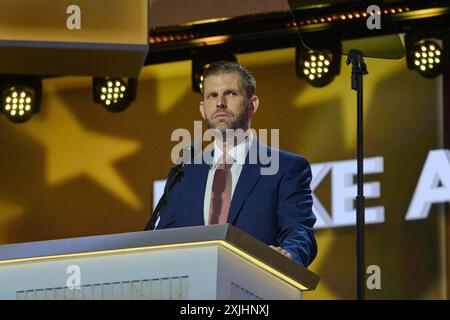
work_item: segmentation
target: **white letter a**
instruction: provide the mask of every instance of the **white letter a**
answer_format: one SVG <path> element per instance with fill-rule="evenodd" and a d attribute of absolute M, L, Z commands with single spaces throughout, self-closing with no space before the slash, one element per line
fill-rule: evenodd
<path fill-rule="evenodd" d="M 69 30 L 77 29 L 81 29 L 81 10 L 79 6 L 75 5 L 70 5 L 69 7 L 68 5 L 66 12 L 68 14 L 72 14 L 67 18 L 66 22 L 66 25 Z"/>
<path fill-rule="evenodd" d="M 440 203 L 450 201 L 450 150 L 431 150 L 428 155 L 420 176 L 419 181 L 412 200 L 405 218 L 407 220 L 426 219 L 428 216 L 430 208 L 433 203 Z"/>

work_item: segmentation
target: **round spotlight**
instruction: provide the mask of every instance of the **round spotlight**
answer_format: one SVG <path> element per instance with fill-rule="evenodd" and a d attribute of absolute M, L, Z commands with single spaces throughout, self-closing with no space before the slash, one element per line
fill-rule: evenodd
<path fill-rule="evenodd" d="M 301 74 L 303 74 L 305 79 L 312 85 L 316 87 L 321 87 L 326 85 L 331 82 L 334 78 L 334 74 L 330 73 L 330 67 L 333 63 L 333 55 L 325 53 L 309 51 L 303 56 L 298 63 L 301 64 L 297 67 L 301 68 Z"/>
<path fill-rule="evenodd" d="M 94 101 L 102 105 L 109 111 L 115 112 L 119 112 L 125 110 L 135 98 L 136 90 L 136 79 L 128 79 L 128 82 L 122 79 L 118 78 L 111 78 L 107 77 L 105 78 L 94 78 L 94 82 L 93 86 L 94 92 Z"/>
<path fill-rule="evenodd" d="M 198 85 L 200 92 L 203 92 L 203 85 L 204 77 L 202 73 L 199 77 Z"/>
<path fill-rule="evenodd" d="M 1 100 L 2 112 L 6 115 L 8 119 L 16 123 L 21 123 L 26 121 L 30 119 L 36 111 L 36 107 L 37 103 L 35 90 L 32 89 L 32 88 L 20 86 L 10 86 L 2 91 Z"/>
<path fill-rule="evenodd" d="M 204 71 L 211 65 L 208 63 L 206 64 L 205 64 L 200 68 L 197 69 L 194 77 L 195 81 L 195 83 L 194 85 L 198 87 L 198 92 L 203 92 L 203 88 L 204 74 L 203 76 Z"/>
<path fill-rule="evenodd" d="M 412 62 L 411 64 L 413 68 L 423 76 L 428 78 L 432 78 L 438 76 L 442 71 L 442 64 L 440 59 L 438 57 L 442 54 L 442 49 L 440 45 L 436 42 L 432 40 L 422 40 L 415 44 L 409 54 Z"/>

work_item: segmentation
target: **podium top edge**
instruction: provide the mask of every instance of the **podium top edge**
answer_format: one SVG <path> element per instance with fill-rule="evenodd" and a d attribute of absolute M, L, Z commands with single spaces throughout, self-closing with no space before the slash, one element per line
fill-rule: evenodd
<path fill-rule="evenodd" d="M 285 257 L 258 240 L 228 224 L 215 225 L 199 226 L 147 231 L 112 234 L 73 238 L 0 245 L 0 265 L 30 261 L 92 255 L 109 254 L 120 252 L 133 252 L 160 248 L 192 246 L 216 243 L 225 244 L 227 248 L 244 257 L 252 259 L 269 272 L 274 273 L 291 283 L 295 284 L 303 290 L 314 290 L 320 278 L 309 270 Z"/>

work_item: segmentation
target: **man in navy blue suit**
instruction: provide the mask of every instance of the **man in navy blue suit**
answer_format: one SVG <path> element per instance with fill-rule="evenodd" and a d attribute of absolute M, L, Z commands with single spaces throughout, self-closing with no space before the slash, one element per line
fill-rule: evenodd
<path fill-rule="evenodd" d="M 265 243 L 294 261 L 307 267 L 317 255 L 317 246 L 312 229 L 316 219 L 312 211 L 312 198 L 310 184 L 312 176 L 310 166 L 307 160 L 301 156 L 275 149 L 260 143 L 250 129 L 252 116 L 258 111 L 259 99 L 256 95 L 256 82 L 252 74 L 240 64 L 227 61 L 220 61 L 209 66 L 204 73 L 200 111 L 209 128 L 215 131 L 213 147 L 201 155 L 201 160 L 184 166 L 182 179 L 174 187 L 169 194 L 167 204 L 161 211 L 155 229 L 161 229 L 220 223 L 229 223 Z M 209 161 L 204 160 L 204 154 L 209 155 Z M 241 131 L 241 135 L 229 135 Z"/>

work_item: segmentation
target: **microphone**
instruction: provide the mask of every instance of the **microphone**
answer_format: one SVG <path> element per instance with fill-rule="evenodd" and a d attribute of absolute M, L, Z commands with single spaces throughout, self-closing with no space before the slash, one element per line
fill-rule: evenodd
<path fill-rule="evenodd" d="M 193 164 L 195 158 L 201 151 L 202 147 L 201 142 L 194 140 L 187 146 L 183 149 L 181 157 L 177 159 L 176 163 L 177 164 L 170 169 L 164 190 L 164 192 L 159 201 L 152 214 L 151 218 L 147 224 L 144 230 L 153 230 L 156 228 L 160 215 L 161 210 L 168 204 L 168 197 L 171 191 L 174 187 L 182 178 L 184 174 L 183 169 L 186 164 Z"/>

